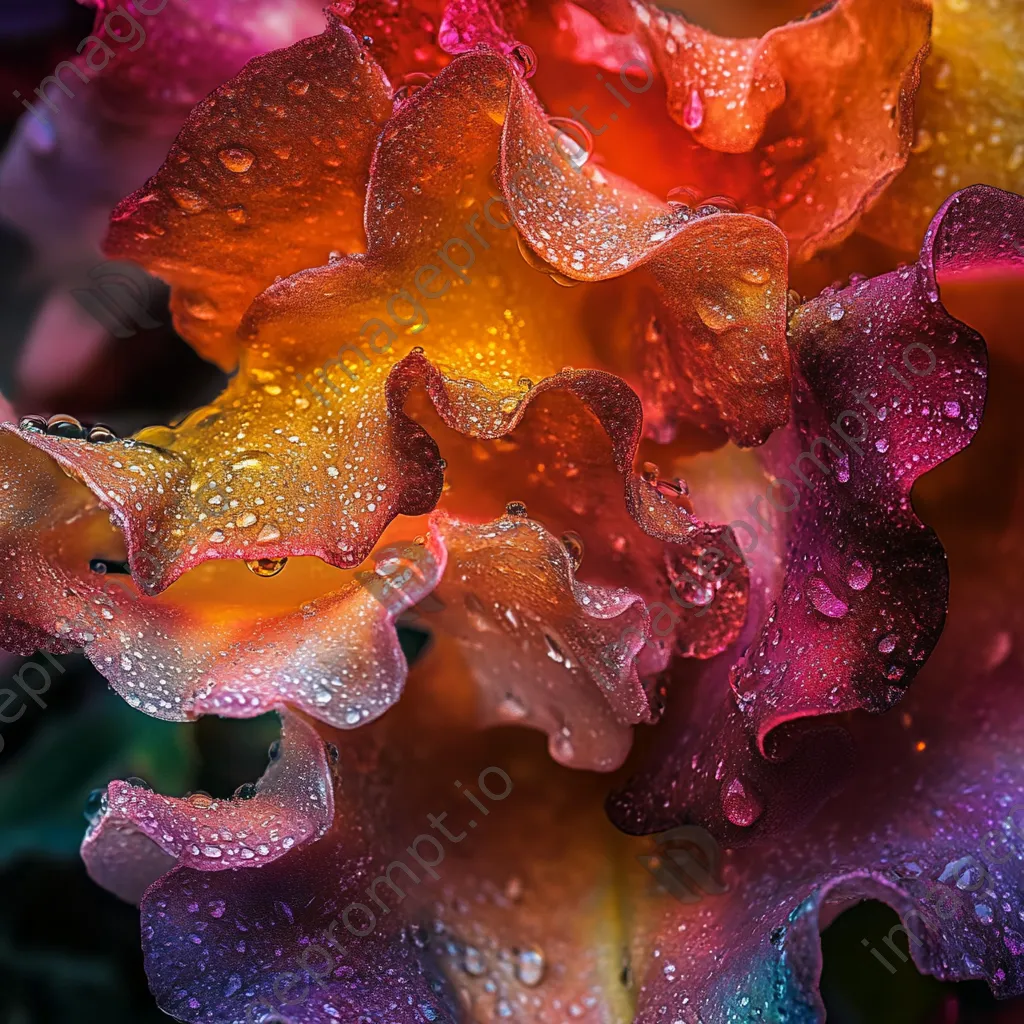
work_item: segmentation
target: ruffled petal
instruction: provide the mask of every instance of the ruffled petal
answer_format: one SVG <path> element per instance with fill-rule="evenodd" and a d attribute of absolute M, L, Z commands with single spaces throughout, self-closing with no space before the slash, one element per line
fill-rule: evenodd
<path fill-rule="evenodd" d="M 191 113 L 159 173 L 116 207 L 105 248 L 109 256 L 134 260 L 174 285 L 172 307 L 177 329 L 199 352 L 228 370 L 236 364 L 241 343 L 234 333 L 251 300 L 278 277 L 325 262 L 333 252 L 361 252 L 365 243 L 361 216 L 373 145 L 392 108 L 389 84 L 351 31 L 329 10 L 326 32 L 253 60 L 238 76 L 216 90 Z"/>
<path fill-rule="evenodd" d="M 3 645 L 28 654 L 38 646 L 63 652 L 80 646 L 111 684 L 131 705 L 160 718 L 180 721 L 211 713 L 235 717 L 253 717 L 286 702 L 341 728 L 351 728 L 383 713 L 400 696 L 408 668 L 393 625 L 399 615 L 429 593 L 444 570 L 446 553 L 434 535 L 420 543 L 378 549 L 376 570 L 353 575 L 312 559 L 254 562 L 253 570 L 263 575 L 284 569 L 276 577 L 257 579 L 241 562 L 215 562 L 199 567 L 156 598 L 141 593 L 119 567 L 124 566 L 124 542 L 90 492 L 63 474 L 55 463 L 5 431 L 0 437 L 4 502 L 2 513 L 3 557 L 0 605 L 4 614 Z"/>
<path fill-rule="evenodd" d="M 659 178 L 667 188 L 683 184 L 706 196 L 726 193 L 739 203 L 773 210 L 799 261 L 842 240 L 905 164 L 913 138 L 912 105 L 929 39 L 930 5 L 922 0 L 901 0 L 897 5 L 876 0 L 839 0 L 805 18 L 769 31 L 762 39 L 730 39 L 717 36 L 654 4 L 584 3 L 612 32 L 629 33 L 650 56 L 622 60 L 621 50 L 594 46 L 595 30 L 575 19 L 575 31 L 585 45 L 577 59 L 592 59 L 605 48 L 615 62 L 602 58 L 604 68 L 623 71 L 623 88 L 613 84 L 633 111 L 612 108 L 625 125 L 606 141 L 612 167 L 653 188 L 653 173 L 629 166 L 665 146 L 638 146 L 626 119 L 660 119 L 653 102 L 662 98 L 660 87 L 650 103 L 636 94 L 650 90 L 653 65 L 664 82 L 668 118 L 655 130 L 673 138 L 672 158 Z M 635 155 L 615 153 L 630 145 Z M 625 83 L 629 74 L 647 79 Z"/>
<path fill-rule="evenodd" d="M 247 794 L 223 801 L 198 793 L 183 799 L 162 796 L 131 782 L 112 781 L 108 787 L 98 816 L 92 823 L 82 845 L 82 857 L 92 879 L 129 902 L 138 902 L 147 887 L 177 864 L 203 871 L 262 866 L 275 860 L 291 849 L 326 834 L 334 815 L 333 784 L 322 739 L 300 716 L 282 711 L 282 733 L 279 747 L 264 776 Z"/>
<path fill-rule="evenodd" d="M 914 105 L 915 138 L 908 163 L 864 221 L 865 233 L 905 252 L 912 252 L 936 209 L 950 192 L 978 182 L 1024 193 L 1024 120 L 1019 99 L 1024 89 L 1024 12 L 1018 3 L 964 4 L 954 0 L 935 0 L 930 54 L 923 65 L 921 83 Z"/>
<path fill-rule="evenodd" d="M 91 76 L 105 106 L 123 122 L 150 123 L 163 117 L 179 118 L 224 80 L 236 73 L 250 58 L 283 47 L 322 30 L 322 0 L 191 0 L 187 4 L 169 0 L 134 0 L 125 6 L 109 0 L 89 0 L 96 9 L 94 32 L 80 48 L 83 66 Z M 123 13 L 126 7 L 134 22 Z"/>
<path fill-rule="evenodd" d="M 993 188 L 977 186 L 949 198 L 928 229 L 919 264 L 821 295 L 795 312 L 790 325 L 794 357 L 795 427 L 769 444 L 765 459 L 768 489 L 746 490 L 745 516 L 731 523 L 746 551 L 756 550 L 763 530 L 773 539 L 758 557 L 746 649 L 738 661 L 733 653 L 708 669 L 703 714 L 735 738 L 740 715 L 752 744 L 723 739 L 709 747 L 693 730 L 681 733 L 611 804 L 615 822 L 631 831 L 654 831 L 689 814 L 737 842 L 783 826 L 784 816 L 764 815 L 765 803 L 787 795 L 759 792 L 751 774 L 764 775 L 761 756 L 783 761 L 808 737 L 783 727 L 798 720 L 862 708 L 881 712 L 897 702 L 934 647 L 944 625 L 948 582 L 945 554 L 934 532 L 919 522 L 909 499 L 916 478 L 966 447 L 977 431 L 985 401 L 987 362 L 982 336 L 948 314 L 939 299 L 936 272 L 1005 267 L 1024 259 L 1016 247 L 1024 229 L 1024 200 Z M 730 775 L 722 779 L 722 746 L 730 747 Z"/>
<path fill-rule="evenodd" d="M 634 661 L 646 638 L 647 616 L 640 598 L 625 588 L 609 589 L 575 580 L 573 561 L 565 546 L 540 525 L 521 514 L 507 515 L 490 524 L 462 524 L 439 512 L 433 519 L 448 551 L 450 570 L 435 593 L 440 607 L 425 618 L 431 629 L 453 638 L 479 693 L 478 720 L 482 726 L 522 723 L 546 732 L 552 757 L 565 765 L 601 771 L 612 771 L 623 763 L 632 742 L 632 725 L 651 718 L 651 710 Z"/>
<path fill-rule="evenodd" d="M 618 378 L 594 371 L 566 371 L 535 386 L 519 409 L 509 432 L 495 439 L 468 437 L 454 428 L 451 411 L 439 398 L 441 381 L 426 384 L 439 405 L 435 412 L 423 401 L 415 407 L 417 417 L 437 440 L 446 461 L 444 508 L 461 519 L 488 519 L 512 502 L 524 505 L 539 522 L 571 548 L 579 579 L 615 590 L 626 588 L 642 597 L 650 620 L 645 627 L 646 642 L 638 664 L 645 675 L 662 670 L 674 653 L 706 659 L 721 652 L 738 634 L 746 614 L 748 574 L 730 531 L 693 516 L 685 482 L 659 478 L 658 466 L 645 462 L 642 473 L 634 471 L 643 419 L 637 396 Z"/>
<path fill-rule="evenodd" d="M 157 593 L 189 568 L 212 558 L 270 559 L 311 554 L 343 568 L 361 563 L 394 515 L 420 515 L 433 507 L 441 491 L 442 467 L 434 441 L 401 411 L 409 383 L 391 370 L 416 340 L 430 345 L 453 421 L 465 433 L 495 437 L 507 431 L 534 381 L 556 374 L 566 364 L 593 365 L 599 346 L 615 342 L 584 319 L 590 288 L 567 291 L 524 260 L 506 220 L 495 215 L 486 171 L 500 155 L 507 175 L 516 181 L 525 132 L 551 141 L 555 136 L 515 71 L 516 61 L 485 52 L 463 55 L 398 110 L 380 140 L 367 202 L 368 252 L 302 272 L 273 285 L 256 300 L 243 321 L 248 341 L 239 374 L 212 406 L 196 411 L 175 428 L 156 428 L 104 447 L 45 435 L 25 435 L 91 487 L 124 530 L 132 574 L 147 593 Z M 717 423 L 743 443 L 755 443 L 786 416 L 782 295 L 784 243 L 774 228 L 757 218 L 713 213 L 693 217 L 591 177 L 588 183 L 564 187 L 564 201 L 585 208 L 598 201 L 624 225 L 613 246 L 622 256 L 588 268 L 591 277 L 616 276 L 632 263 L 658 265 L 663 287 L 673 290 L 684 278 L 682 257 L 700 246 L 708 255 L 708 268 L 736 271 L 725 285 L 692 287 L 687 294 L 699 312 L 680 314 L 670 330 L 679 334 L 680 403 L 661 405 L 666 417 Z M 250 65 L 239 80 L 257 89 L 262 67 L 331 44 L 353 59 L 346 31 L 334 22 L 325 43 L 314 40 Z M 168 246 L 191 222 L 180 208 L 158 245 Z M 706 388 L 686 366 L 692 362 L 728 384 Z M 455 122 L 462 128 L 462 144 L 456 151 L 437 144 Z M 567 221 L 559 246 L 590 245 Z M 281 103 L 301 106 L 306 94 L 283 87 Z M 222 123 L 208 152 L 232 145 Z M 759 239 L 768 247 L 757 266 L 747 267 Z M 194 165 L 172 159 L 164 176 Z M 662 226 L 667 236 L 641 234 L 642 226 Z M 145 211 L 149 205 L 136 197 L 125 209 Z M 576 172 L 562 153 L 562 179 Z M 210 193 L 192 192 L 204 206 L 214 203 Z M 127 212 L 114 237 L 134 221 Z M 225 214 L 218 230 L 233 230 Z M 313 147 L 292 157 L 310 159 Z M 414 201 L 398 201 L 409 189 Z"/>

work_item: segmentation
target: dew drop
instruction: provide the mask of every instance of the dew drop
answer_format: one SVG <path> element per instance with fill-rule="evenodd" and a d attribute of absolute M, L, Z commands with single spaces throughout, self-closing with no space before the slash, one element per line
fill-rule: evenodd
<path fill-rule="evenodd" d="M 537 64 L 537 58 L 532 48 L 527 45 L 519 42 L 512 50 L 510 55 L 515 63 L 517 73 L 522 77 L 527 79 L 533 76 L 536 70 Z"/>
<path fill-rule="evenodd" d="M 704 104 L 698 88 L 692 88 L 683 109 L 683 124 L 689 131 L 696 131 L 702 125 L 704 118 Z"/>
<path fill-rule="evenodd" d="M 227 147 L 218 151 L 218 158 L 225 168 L 234 173 L 243 173 L 249 170 L 255 161 L 255 155 L 249 150 L 243 147 Z"/>
<path fill-rule="evenodd" d="M 521 951 L 517 958 L 515 966 L 515 973 L 518 980 L 523 984 L 529 987 L 537 987 L 543 978 L 546 964 L 542 951 L 536 948 Z"/>
<path fill-rule="evenodd" d="M 807 596 L 816 610 L 830 618 L 841 618 L 848 612 L 849 608 L 847 604 L 835 595 L 825 580 L 819 577 L 812 577 L 807 584 Z"/>
<path fill-rule="evenodd" d="M 561 540 L 563 545 L 566 549 L 572 563 L 574 571 L 578 571 L 584 554 L 584 542 L 580 535 L 574 531 L 568 531 L 562 535 Z"/>
<path fill-rule="evenodd" d="M 523 502 L 517 501 L 512 501 L 506 504 L 505 511 L 506 515 L 516 517 L 525 517 L 528 513 L 527 507 Z"/>
<path fill-rule="evenodd" d="M 275 558 L 248 559 L 245 564 L 250 571 L 257 576 L 267 578 L 275 576 L 281 572 L 287 563 L 287 557 Z"/>
<path fill-rule="evenodd" d="M 871 566 L 858 559 L 856 559 L 851 562 L 847 575 L 847 581 L 852 590 L 860 591 L 864 590 L 870 583 L 873 577 L 873 570 Z"/>
<path fill-rule="evenodd" d="M 742 827 L 749 827 L 755 823 L 763 812 L 763 802 L 760 796 L 750 783 L 738 777 L 734 777 L 724 785 L 721 794 L 721 803 L 724 814 L 732 824 Z"/>

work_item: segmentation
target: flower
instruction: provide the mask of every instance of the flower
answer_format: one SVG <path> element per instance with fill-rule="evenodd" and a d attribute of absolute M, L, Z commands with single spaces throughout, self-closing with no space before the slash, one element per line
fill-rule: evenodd
<path fill-rule="evenodd" d="M 511 5 L 454 0 L 449 6 L 332 4 L 323 33 L 256 56 L 192 109 L 158 172 L 114 209 L 105 250 L 168 281 L 176 330 L 233 378 L 209 405 L 125 439 L 64 417 L 4 424 L 0 640 L 15 651 L 80 647 L 132 707 L 167 720 L 280 712 L 283 733 L 264 778 L 229 799 L 164 797 L 132 782 L 112 782 L 82 845 L 91 876 L 140 908 L 148 978 L 162 1010 L 185 1021 L 710 1020 L 820 1018 L 818 930 L 833 904 L 880 897 L 919 928 L 917 962 L 946 978 L 984 977 L 999 995 L 1022 994 L 1018 923 L 1024 777 L 1015 754 L 1015 524 L 950 518 L 946 501 L 969 501 L 990 374 L 985 340 L 944 305 L 939 277 L 994 280 L 1024 262 L 1024 198 L 983 183 L 960 190 L 934 209 L 916 263 L 853 276 L 804 303 L 788 286 L 858 252 L 843 240 L 914 182 L 913 105 L 929 40 L 929 5 L 843 0 L 758 38 L 723 38 L 647 4 Z M 722 879 L 699 910 L 675 902 L 641 868 L 647 835 L 696 822 L 727 848 Z M 435 646 L 410 672 L 396 631 L 400 616 L 430 630 Z M 600 128 L 575 103 L 591 77 L 622 105 Z M 964 857 L 983 863 L 985 892 L 964 884 Z M 964 660 L 983 633 L 1004 639 Z M 620 775 L 637 734 L 650 738 Z M 912 503 L 936 478 L 946 491 Z"/>

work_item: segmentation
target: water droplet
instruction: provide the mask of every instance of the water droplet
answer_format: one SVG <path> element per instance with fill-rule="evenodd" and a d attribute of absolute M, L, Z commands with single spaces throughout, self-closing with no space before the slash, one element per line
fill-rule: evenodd
<path fill-rule="evenodd" d="M 308 81 L 297 77 L 288 81 L 287 86 L 288 90 L 294 95 L 300 96 L 306 94 L 310 88 Z"/>
<path fill-rule="evenodd" d="M 515 63 L 516 70 L 520 76 L 527 79 L 533 76 L 536 70 L 537 60 L 535 53 L 530 46 L 519 42 L 512 50 L 510 55 Z"/>
<path fill-rule="evenodd" d="M 87 436 L 87 440 L 92 443 L 112 443 L 117 440 L 117 436 L 112 429 L 103 424 L 94 424 L 89 430 Z"/>
<path fill-rule="evenodd" d="M 654 484 L 658 481 L 660 470 L 657 464 L 646 460 L 641 467 L 641 473 L 642 477 L 647 483 Z"/>
<path fill-rule="evenodd" d="M 267 578 L 275 576 L 281 572 L 287 563 L 287 557 L 282 557 L 278 558 L 271 558 L 249 559 L 245 563 L 248 569 L 254 574 L 260 577 Z"/>
<path fill-rule="evenodd" d="M 186 799 L 192 806 L 201 809 L 208 809 L 214 803 L 212 796 L 207 792 L 202 790 L 198 790 L 191 793 L 187 794 Z"/>
<path fill-rule="evenodd" d="M 515 964 L 515 975 L 521 983 L 529 987 L 537 987 L 543 978 L 546 964 L 542 951 L 536 948 L 520 951 Z"/>
<path fill-rule="evenodd" d="M 107 809 L 108 803 L 107 792 L 105 788 L 99 788 L 91 791 L 86 800 L 83 812 L 84 816 L 90 825 L 94 825 L 100 819 Z"/>
<path fill-rule="evenodd" d="M 738 275 L 741 280 L 749 284 L 760 285 L 767 283 L 770 279 L 770 270 L 766 267 L 748 267 L 741 270 Z"/>
<path fill-rule="evenodd" d="M 763 812 L 763 802 L 760 796 L 750 783 L 738 777 L 734 777 L 724 785 L 721 794 L 721 803 L 724 814 L 732 824 L 742 827 L 749 827 L 755 823 Z"/>
<path fill-rule="evenodd" d="M 279 739 L 271 742 L 268 748 L 268 759 L 272 762 L 276 761 L 281 756 L 281 744 Z"/>
<path fill-rule="evenodd" d="M 280 530 L 274 525 L 269 523 L 264 525 L 260 532 L 256 538 L 256 543 L 270 543 L 280 539 L 281 535 Z"/>
<path fill-rule="evenodd" d="M 683 109 L 683 125 L 690 131 L 697 131 L 704 121 L 704 104 L 698 88 L 692 88 Z"/>
<path fill-rule="evenodd" d="M 880 640 L 878 644 L 878 651 L 885 654 L 891 653 L 895 649 L 898 639 L 897 635 L 890 634 Z"/>
<path fill-rule="evenodd" d="M 30 432 L 45 433 L 47 421 L 45 417 L 30 415 L 21 418 L 19 422 L 19 428 Z"/>
<path fill-rule="evenodd" d="M 257 788 L 256 783 L 248 782 L 239 786 L 234 793 L 234 798 L 241 800 L 249 800 L 254 798 L 257 794 Z"/>
<path fill-rule="evenodd" d="M 578 571 L 584 554 L 584 542 L 580 535 L 574 531 L 568 531 L 562 535 L 561 540 L 563 545 L 566 549 L 572 563 L 574 571 Z"/>
<path fill-rule="evenodd" d="M 944 403 L 943 408 L 944 413 L 947 418 L 958 418 L 961 413 L 961 407 L 958 401 L 949 401 Z"/>
<path fill-rule="evenodd" d="M 463 970 L 472 976 L 481 976 L 486 972 L 487 966 L 485 958 L 479 950 L 472 946 L 466 946 L 463 954 L 462 963 Z"/>
<path fill-rule="evenodd" d="M 46 431 L 49 435 L 72 439 L 82 439 L 85 435 L 82 425 L 76 418 L 66 415 L 55 415 L 50 417 L 46 424 Z"/>
<path fill-rule="evenodd" d="M 808 596 L 813 606 L 822 614 L 832 618 L 842 618 L 849 609 L 848 605 L 835 595 L 825 580 L 820 577 L 813 577 L 808 581 L 806 589 Z"/>
<path fill-rule="evenodd" d="M 842 320 L 845 314 L 845 310 L 841 303 L 835 302 L 828 306 L 828 316 L 831 321 L 836 322 Z"/>
<path fill-rule="evenodd" d="M 431 75 L 421 72 L 411 72 L 403 77 L 394 91 L 393 96 L 395 101 L 401 103 L 406 101 L 425 86 L 431 82 Z"/>
<path fill-rule="evenodd" d="M 873 577 L 873 569 L 869 564 L 865 563 L 858 559 L 854 559 L 850 564 L 847 575 L 847 581 L 849 586 L 856 591 L 862 591 L 869 585 Z"/>
<path fill-rule="evenodd" d="M 516 501 L 512 501 L 506 504 L 505 511 L 506 515 L 516 517 L 524 517 L 528 515 L 527 506 L 522 502 Z"/>
<path fill-rule="evenodd" d="M 221 149 L 218 153 L 218 158 L 225 168 L 234 173 L 243 173 L 249 170 L 255 161 L 255 155 L 249 150 L 243 147 L 232 146 Z"/>
<path fill-rule="evenodd" d="M 204 210 L 207 205 L 206 200 L 196 192 L 181 186 L 169 186 L 168 191 L 175 203 L 185 212 L 195 214 Z"/>
<path fill-rule="evenodd" d="M 248 223 L 249 217 L 246 208 L 239 204 L 226 207 L 225 212 L 230 220 L 237 224 L 242 225 Z"/>

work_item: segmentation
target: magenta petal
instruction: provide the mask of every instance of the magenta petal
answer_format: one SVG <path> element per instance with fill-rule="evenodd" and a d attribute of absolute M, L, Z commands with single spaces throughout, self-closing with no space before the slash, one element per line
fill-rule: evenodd
<path fill-rule="evenodd" d="M 176 864 L 207 871 L 264 866 L 289 850 L 324 834 L 334 817 L 334 801 L 323 741 L 301 716 L 282 710 L 282 735 L 279 751 L 249 799 L 218 800 L 199 793 L 185 799 L 162 796 L 146 788 L 115 780 L 108 787 L 105 809 L 87 833 L 80 850 L 91 878 L 128 902 L 137 902 L 147 887 Z"/>
<path fill-rule="evenodd" d="M 1013 240 L 1024 240 L 1024 199 L 990 187 L 977 185 L 953 196 L 934 217 L 917 265 L 825 293 L 796 311 L 791 321 L 794 373 L 794 424 L 764 448 L 768 490 L 751 488 L 735 512 L 748 526 L 731 524 L 752 563 L 751 616 L 742 642 L 704 670 L 691 729 L 663 737 L 664 746 L 609 804 L 614 822 L 629 832 L 651 832 L 694 818 L 735 845 L 800 824 L 835 789 L 849 764 L 849 745 L 836 726 L 815 737 L 810 719 L 860 708 L 881 712 L 899 700 L 930 654 L 944 626 L 948 587 L 947 559 L 937 536 L 917 518 L 909 497 L 915 479 L 967 446 L 978 428 L 985 402 L 987 359 L 982 336 L 948 314 L 940 301 L 935 273 L 1024 261 Z M 733 780 L 757 794 L 745 802 L 729 790 Z"/>

